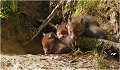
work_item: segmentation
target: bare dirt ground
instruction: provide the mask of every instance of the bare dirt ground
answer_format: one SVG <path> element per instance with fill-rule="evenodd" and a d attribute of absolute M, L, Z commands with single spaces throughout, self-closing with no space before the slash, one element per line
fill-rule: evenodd
<path fill-rule="evenodd" d="M 2 54 L 0 55 L 1 59 L 1 70 L 91 70 L 91 69 L 95 70 L 93 69 L 98 70 L 99 68 L 97 56 L 96 58 L 93 54 L 89 54 L 79 55 L 75 57 L 71 56 L 73 55 L 67 54 L 58 54 L 42 55 L 43 54 L 35 55 L 28 54 L 26 55 L 14 55 Z M 112 60 L 104 59 L 103 64 L 105 65 L 104 68 L 107 69 L 115 70 L 119 70 L 119 62 L 115 60 Z"/>

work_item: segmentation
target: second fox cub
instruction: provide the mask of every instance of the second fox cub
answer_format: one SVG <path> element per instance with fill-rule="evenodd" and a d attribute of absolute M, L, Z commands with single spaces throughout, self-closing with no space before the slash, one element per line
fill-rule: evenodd
<path fill-rule="evenodd" d="M 67 35 L 68 35 L 68 31 L 66 25 L 68 24 L 66 23 L 61 23 L 59 26 L 58 24 L 55 26 L 56 28 L 57 33 L 56 31 L 57 36 L 59 39 Z"/>
<path fill-rule="evenodd" d="M 44 51 L 46 54 L 57 53 L 55 54 L 65 53 L 69 52 L 71 50 L 69 46 L 68 46 L 71 41 L 69 40 L 68 42 L 63 40 L 59 40 L 56 35 L 52 32 L 44 34 L 43 33 L 42 43 Z"/>

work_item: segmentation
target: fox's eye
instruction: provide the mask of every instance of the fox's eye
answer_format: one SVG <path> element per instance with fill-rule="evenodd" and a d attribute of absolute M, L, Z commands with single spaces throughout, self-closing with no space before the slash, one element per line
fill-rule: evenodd
<path fill-rule="evenodd" d="M 61 35 L 61 33 L 58 34 Z"/>
<path fill-rule="evenodd" d="M 73 31 L 70 31 L 71 34 Z"/>
<path fill-rule="evenodd" d="M 78 32 L 80 31 L 75 31 Z"/>
<path fill-rule="evenodd" d="M 48 37 L 48 39 L 51 39 L 51 37 Z"/>
<path fill-rule="evenodd" d="M 45 47 L 48 48 L 50 45 L 49 44 Z"/>

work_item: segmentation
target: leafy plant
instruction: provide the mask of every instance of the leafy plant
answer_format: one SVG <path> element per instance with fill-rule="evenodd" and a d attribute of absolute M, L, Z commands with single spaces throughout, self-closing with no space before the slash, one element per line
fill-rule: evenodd
<path fill-rule="evenodd" d="M 17 1 L 2 1 L 1 4 L 0 12 L 1 10 L 0 14 L 0 18 L 5 18 L 9 16 L 10 15 L 15 15 L 17 12 Z"/>
<path fill-rule="evenodd" d="M 97 5 L 96 7 L 97 3 L 98 5 L 98 1 L 90 0 L 84 0 L 86 1 L 82 0 L 78 0 L 77 2 L 77 6 L 75 7 L 76 9 L 75 14 L 74 12 L 72 16 L 74 17 L 74 16 L 87 15 L 85 14 L 89 15 L 92 15 L 96 10 Z"/>

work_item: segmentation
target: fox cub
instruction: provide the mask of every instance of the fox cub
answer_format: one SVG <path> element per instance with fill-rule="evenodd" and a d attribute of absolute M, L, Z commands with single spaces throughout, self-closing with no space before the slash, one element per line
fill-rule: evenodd
<path fill-rule="evenodd" d="M 64 24 L 58 25 L 56 26 L 57 34 L 58 37 L 61 38 L 66 35 L 69 34 L 72 39 L 73 39 L 81 35 L 81 34 L 86 36 L 89 37 L 95 38 L 93 37 L 98 38 L 100 38 L 107 39 L 107 35 L 105 31 L 100 27 L 98 22 L 94 19 L 92 18 L 94 17 L 88 16 L 82 16 L 80 17 L 76 17 L 71 19 L 71 21 L 68 21 L 68 24 Z"/>
<path fill-rule="evenodd" d="M 59 40 L 57 36 L 52 32 L 48 33 L 45 34 L 43 33 L 42 43 L 45 55 L 46 54 L 55 54 L 53 53 L 57 54 L 66 53 L 70 51 L 71 50 L 69 46 L 70 41 L 71 43 L 70 39 L 69 42 L 67 42 L 63 40 Z M 66 38 L 67 38 L 67 37 L 66 36 Z"/>
<path fill-rule="evenodd" d="M 83 34 L 84 34 L 88 37 L 97 38 L 108 39 L 107 32 L 101 28 L 98 22 L 91 16 L 82 16 L 85 29 Z"/>
<path fill-rule="evenodd" d="M 56 31 L 57 36 L 59 39 L 68 35 L 68 31 L 67 26 L 66 28 L 67 23 L 62 23 L 59 25 L 58 23 L 55 27 L 57 32 Z"/>
<path fill-rule="evenodd" d="M 76 38 L 81 35 L 84 31 L 84 27 L 83 18 L 79 17 L 75 18 L 74 17 L 71 21 L 69 20 L 67 25 L 66 26 L 68 30 L 68 33 L 72 39 Z"/>
<path fill-rule="evenodd" d="M 68 46 L 70 46 L 72 48 L 77 48 L 76 45 L 77 47 L 76 43 L 78 42 L 74 41 L 74 38 L 73 40 L 69 34 L 68 35 L 68 30 L 66 26 L 67 26 L 67 23 L 61 23 L 59 26 L 58 24 L 55 26 L 56 28 L 57 33 L 56 31 L 57 35 L 57 37 L 64 43 Z"/>

